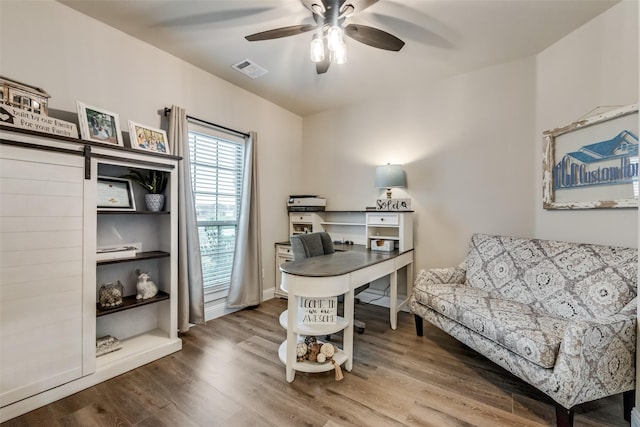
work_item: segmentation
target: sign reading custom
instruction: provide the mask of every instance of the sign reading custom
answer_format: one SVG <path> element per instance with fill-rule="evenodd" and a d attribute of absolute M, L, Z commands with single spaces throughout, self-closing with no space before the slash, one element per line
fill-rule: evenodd
<path fill-rule="evenodd" d="M 558 190 L 592 186 L 628 184 L 638 180 L 638 137 L 629 130 L 623 130 L 611 139 L 583 146 L 577 151 L 566 153 L 553 169 L 553 189 Z"/>

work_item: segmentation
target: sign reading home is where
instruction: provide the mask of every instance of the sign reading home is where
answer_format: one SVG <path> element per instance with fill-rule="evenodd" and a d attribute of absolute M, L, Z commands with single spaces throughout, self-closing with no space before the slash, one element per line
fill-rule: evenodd
<path fill-rule="evenodd" d="M 300 298 L 300 313 L 301 323 L 306 325 L 319 324 L 337 324 L 337 297 L 329 297 L 327 298 Z"/>

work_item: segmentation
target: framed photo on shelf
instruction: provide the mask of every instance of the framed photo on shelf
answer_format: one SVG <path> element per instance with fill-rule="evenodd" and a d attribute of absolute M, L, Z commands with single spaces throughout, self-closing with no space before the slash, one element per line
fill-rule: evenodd
<path fill-rule="evenodd" d="M 151 127 L 128 120 L 128 124 L 131 144 L 131 148 L 166 154 L 170 154 L 170 150 L 166 133 L 164 130 Z"/>
<path fill-rule="evenodd" d="M 93 142 L 115 145 L 124 146 L 120 129 L 118 114 L 95 107 L 87 105 L 77 100 L 77 107 L 80 127 L 80 131 L 82 139 Z"/>
<path fill-rule="evenodd" d="M 543 209 L 637 208 L 639 191 L 638 132 L 639 115 L 637 103 L 580 120 L 564 127 L 543 132 Z"/>
<path fill-rule="evenodd" d="M 112 210 L 128 210 L 135 211 L 135 202 L 132 183 L 130 180 L 121 178 L 97 176 L 97 209 L 105 211 Z"/>

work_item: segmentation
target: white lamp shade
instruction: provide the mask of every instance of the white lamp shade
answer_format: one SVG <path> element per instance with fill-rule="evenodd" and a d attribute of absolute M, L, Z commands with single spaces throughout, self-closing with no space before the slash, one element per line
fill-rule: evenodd
<path fill-rule="evenodd" d="M 389 164 L 376 167 L 375 182 L 375 186 L 378 188 L 391 188 L 406 187 L 407 184 L 406 179 L 406 175 L 401 165 L 394 165 Z"/>

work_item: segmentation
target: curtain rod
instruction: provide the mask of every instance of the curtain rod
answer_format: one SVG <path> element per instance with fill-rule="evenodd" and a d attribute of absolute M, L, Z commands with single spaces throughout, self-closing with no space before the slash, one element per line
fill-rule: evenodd
<path fill-rule="evenodd" d="M 188 115 L 187 114 L 187 119 L 211 126 L 231 133 L 245 137 L 251 136 L 247 133 L 243 132 L 223 126 L 204 120 Z M 164 115 L 167 116 L 171 112 L 171 108 L 165 107 L 164 110 Z"/>

